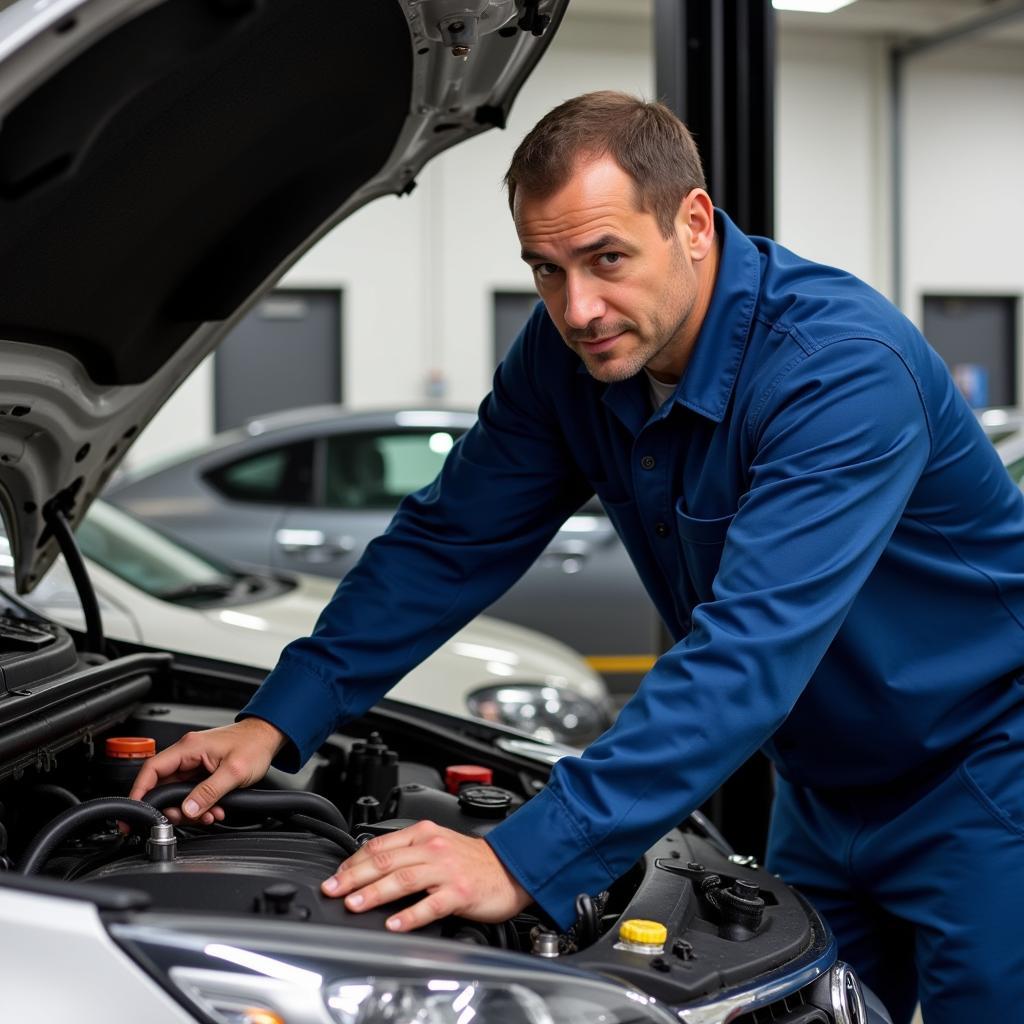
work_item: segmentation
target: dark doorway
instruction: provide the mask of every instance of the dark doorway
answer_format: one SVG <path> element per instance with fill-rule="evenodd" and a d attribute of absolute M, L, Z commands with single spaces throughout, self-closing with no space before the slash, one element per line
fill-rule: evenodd
<path fill-rule="evenodd" d="M 494 317 L 494 365 L 497 366 L 505 356 L 539 300 L 536 291 L 501 291 L 494 293 L 493 301 Z"/>
<path fill-rule="evenodd" d="M 1017 372 L 1016 343 L 1017 301 L 1016 297 L 988 296 L 926 295 L 924 299 L 923 320 L 924 334 L 949 367 L 961 391 L 973 407 L 998 406 L 1013 406 L 1017 404 Z"/>
<path fill-rule="evenodd" d="M 324 288 L 315 290 L 278 289 L 263 298 L 228 335 L 217 349 L 214 362 L 215 426 L 218 431 L 241 425 L 251 418 L 279 410 L 340 401 L 342 396 L 341 377 L 341 292 Z"/>

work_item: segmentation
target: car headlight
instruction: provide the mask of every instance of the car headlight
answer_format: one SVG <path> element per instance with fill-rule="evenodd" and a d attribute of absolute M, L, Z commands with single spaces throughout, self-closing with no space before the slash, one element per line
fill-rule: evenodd
<path fill-rule="evenodd" d="M 604 707 L 573 691 L 548 685 L 510 682 L 478 689 L 467 697 L 467 706 L 474 716 L 516 728 L 544 740 L 566 743 L 575 746 L 584 746 L 600 735 L 609 724 L 608 714 Z"/>
<path fill-rule="evenodd" d="M 527 984 L 513 982 L 482 982 L 472 978 L 442 977 L 424 979 L 372 978 L 342 982 L 328 989 L 327 1002 L 339 1024 L 376 1024 L 387 1021 L 432 1024 L 540 1024 L 623 1024 L 672 1020 L 649 997 L 596 984 L 580 983 L 565 988 L 562 978 L 553 983 L 534 980 Z"/>
<path fill-rule="evenodd" d="M 432 941 L 415 939 L 402 943 L 404 956 L 393 942 L 386 948 L 377 936 L 349 932 L 350 947 L 338 952 L 301 943 L 267 943 L 261 948 L 238 938 L 199 936 L 122 924 L 111 929 L 116 939 L 135 957 L 168 980 L 183 1002 L 218 1024 L 675 1024 L 679 1021 L 652 998 L 615 984 L 582 977 L 575 971 L 557 966 L 498 962 L 499 957 L 474 948 L 471 963 L 459 963 L 447 947 L 435 957 L 428 955 Z M 341 936 L 335 934 L 330 943 L 336 947 Z"/>

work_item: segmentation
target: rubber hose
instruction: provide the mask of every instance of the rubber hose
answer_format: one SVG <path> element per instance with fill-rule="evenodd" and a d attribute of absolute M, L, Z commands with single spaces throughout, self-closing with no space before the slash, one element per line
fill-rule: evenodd
<path fill-rule="evenodd" d="M 575 898 L 575 910 L 581 926 L 580 930 L 583 932 L 581 945 L 589 946 L 599 938 L 599 926 L 596 909 L 593 901 L 588 894 L 582 893 Z"/>
<path fill-rule="evenodd" d="M 167 823 L 167 819 L 156 809 L 142 802 L 119 797 L 104 797 L 81 803 L 64 811 L 52 820 L 40 831 L 24 853 L 19 871 L 23 874 L 35 874 L 53 851 L 64 839 L 86 825 L 108 818 L 115 818 L 136 824 L 147 826 Z"/>
<path fill-rule="evenodd" d="M 76 806 L 80 805 L 82 801 L 76 795 L 66 788 L 57 785 L 46 783 L 43 783 L 32 786 L 31 793 L 35 795 L 52 797 L 61 801 L 67 806 Z"/>
<path fill-rule="evenodd" d="M 335 826 L 346 833 L 350 831 L 347 821 L 334 804 L 320 795 L 304 791 L 239 789 L 225 795 L 217 803 L 225 809 L 270 814 L 284 819 L 296 814 L 305 814 L 319 819 Z M 156 808 L 179 807 L 184 799 L 194 789 L 194 783 L 172 783 L 153 789 L 143 798 L 144 802 Z"/>
<path fill-rule="evenodd" d="M 290 816 L 289 821 L 313 833 L 333 841 L 349 855 L 354 854 L 359 849 L 359 845 L 349 833 L 320 819 L 302 814 L 294 814 Z"/>

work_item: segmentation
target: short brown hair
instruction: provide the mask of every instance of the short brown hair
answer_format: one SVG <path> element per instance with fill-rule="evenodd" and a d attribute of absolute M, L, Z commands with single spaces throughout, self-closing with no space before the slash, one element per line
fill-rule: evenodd
<path fill-rule="evenodd" d="M 654 215 L 665 238 L 672 233 L 680 202 L 693 188 L 706 188 L 704 174 L 697 148 L 688 129 L 665 104 L 647 102 L 621 92 L 601 91 L 584 94 L 564 102 L 544 116 L 518 146 L 504 179 L 512 211 L 518 190 L 545 197 L 566 183 L 579 158 L 611 156 L 635 182 L 638 206 Z"/>

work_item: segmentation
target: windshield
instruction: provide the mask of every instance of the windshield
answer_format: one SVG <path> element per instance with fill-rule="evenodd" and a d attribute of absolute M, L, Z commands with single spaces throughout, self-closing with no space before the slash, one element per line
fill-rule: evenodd
<path fill-rule="evenodd" d="M 162 597 L 172 593 L 207 588 L 223 590 L 232 587 L 236 577 L 226 568 L 180 546 L 134 518 L 101 500 L 96 500 L 75 533 L 82 554 L 107 570 L 152 595 Z"/>

